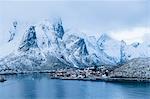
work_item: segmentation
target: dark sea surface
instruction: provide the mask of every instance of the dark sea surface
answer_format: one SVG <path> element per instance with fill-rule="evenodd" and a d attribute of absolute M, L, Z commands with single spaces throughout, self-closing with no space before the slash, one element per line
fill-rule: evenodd
<path fill-rule="evenodd" d="M 17 75 L 6 76 L 7 81 L 2 83 L 0 83 L 0 99 L 150 99 L 150 83 L 131 83 L 133 82 L 127 83 L 122 83 L 95 81 L 84 81 L 70 80 L 66 80 L 50 79 L 48 75 L 46 74 L 24 74 L 20 75 L 21 74 Z"/>

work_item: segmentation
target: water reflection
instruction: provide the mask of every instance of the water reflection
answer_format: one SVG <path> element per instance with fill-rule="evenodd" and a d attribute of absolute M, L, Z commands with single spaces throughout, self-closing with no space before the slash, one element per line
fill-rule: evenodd
<path fill-rule="evenodd" d="M 49 76 L 46 74 L 41 75 L 37 74 L 31 74 L 29 75 L 19 75 L 7 76 L 8 81 L 7 81 L 4 83 L 0 83 L 0 95 L 2 99 L 141 99 L 141 98 L 145 99 L 149 99 L 150 97 L 150 84 L 148 83 L 114 83 L 100 82 L 80 81 L 74 81 L 70 80 L 70 81 L 63 80 L 59 80 L 49 79 Z"/>
<path fill-rule="evenodd" d="M 136 96 L 136 99 L 150 99 L 150 83 L 135 83 L 132 82 L 128 83 L 112 83 L 113 86 L 114 84 L 117 88 L 119 92 L 119 95 L 120 93 L 122 97 L 126 99 L 126 98 L 129 99 L 134 99 Z"/>
<path fill-rule="evenodd" d="M 26 98 L 31 99 L 37 99 L 36 94 L 36 90 L 37 86 L 36 85 L 36 81 L 33 79 L 28 79 L 26 80 L 25 80 L 21 81 L 23 80 L 19 81 L 20 86 L 21 96 L 25 97 L 24 98 L 24 99 L 28 99 Z"/>

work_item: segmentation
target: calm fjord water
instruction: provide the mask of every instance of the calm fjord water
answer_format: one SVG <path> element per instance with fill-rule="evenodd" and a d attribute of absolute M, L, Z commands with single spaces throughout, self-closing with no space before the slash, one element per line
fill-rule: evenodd
<path fill-rule="evenodd" d="M 27 75 L 20 75 L 6 76 L 7 80 L 6 82 L 2 83 L 0 83 L 0 99 L 150 99 L 150 84 L 148 83 L 119 83 L 101 82 L 97 81 L 93 82 L 91 81 L 81 81 L 67 80 L 63 80 L 51 79 L 45 74 L 29 74 Z"/>

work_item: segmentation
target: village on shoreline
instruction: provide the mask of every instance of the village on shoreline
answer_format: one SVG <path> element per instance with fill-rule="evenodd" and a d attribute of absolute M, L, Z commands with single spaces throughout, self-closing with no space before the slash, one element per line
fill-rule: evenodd
<path fill-rule="evenodd" d="M 113 70 L 111 68 L 101 67 L 88 67 L 84 68 L 79 68 L 81 69 L 77 68 L 74 68 L 60 69 L 55 70 L 51 72 L 50 71 L 50 76 L 52 79 L 56 79 L 71 80 L 100 80 L 102 78 L 107 78 L 108 74 Z"/>
<path fill-rule="evenodd" d="M 110 75 L 113 73 L 114 68 L 110 67 L 103 66 L 99 67 L 92 66 L 94 67 L 78 68 L 61 68 L 53 70 L 37 71 L 32 72 L 34 71 L 23 72 L 17 73 L 18 72 L 0 74 L 0 82 L 4 82 L 8 79 L 5 79 L 5 75 L 22 74 L 39 73 L 44 73 L 48 74 L 49 78 L 52 79 L 69 80 L 75 80 L 92 81 L 98 81 L 115 82 L 150 82 L 150 79 L 142 78 L 131 78 L 125 77 L 127 78 L 118 77 L 114 77 Z"/>

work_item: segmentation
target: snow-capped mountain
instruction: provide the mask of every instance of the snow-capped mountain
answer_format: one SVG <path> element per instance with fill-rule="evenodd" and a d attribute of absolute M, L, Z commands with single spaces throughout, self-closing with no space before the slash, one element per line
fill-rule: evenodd
<path fill-rule="evenodd" d="M 134 58 L 138 58 L 142 57 L 140 58 L 150 57 L 150 49 L 149 45 L 150 45 L 147 41 L 140 44 L 141 43 L 135 42 L 130 45 L 128 45 L 122 40 L 123 41 L 118 41 L 112 38 L 106 34 L 102 34 L 104 35 L 100 35 L 102 36 L 98 39 L 97 44 L 99 48 L 99 50 L 103 51 L 104 52 L 110 57 L 111 57 L 115 59 L 116 63 L 123 64 L 128 61 Z"/>
<path fill-rule="evenodd" d="M 135 58 L 139 58 L 139 57 L 143 58 L 146 57 L 150 57 L 150 45 L 149 47 L 150 43 L 149 45 L 148 42 L 142 42 L 144 43 L 139 44 L 141 43 L 134 43 L 129 46 L 126 46 L 125 49 L 126 56 L 128 60 Z"/>
<path fill-rule="evenodd" d="M 117 41 L 110 37 L 106 34 L 101 35 L 98 41 L 93 37 L 83 36 L 82 37 L 79 35 L 68 32 L 66 34 L 61 20 L 59 20 L 54 23 L 50 23 L 49 21 L 43 21 L 37 24 L 28 27 L 28 28 L 25 33 L 20 32 L 20 34 L 16 31 L 17 26 L 17 22 L 13 24 L 14 28 L 14 34 L 10 36 L 10 38 L 6 44 L 7 46 L 11 44 L 11 46 L 15 44 L 15 47 L 9 52 L 7 52 L 6 56 L 1 58 L 0 63 L 0 70 L 12 70 L 17 71 L 28 70 L 26 71 L 33 70 L 40 70 L 49 69 L 55 67 L 66 67 L 70 66 L 75 67 L 96 66 L 107 65 L 112 65 L 123 64 L 129 60 L 134 58 L 143 57 L 149 57 L 150 55 L 150 48 L 148 43 L 144 43 L 142 44 L 136 43 L 129 45 L 128 45 L 123 41 Z M 8 48 L 9 47 L 2 47 L 5 48 L 1 50 L 4 50 Z"/>
<path fill-rule="evenodd" d="M 1 44 L 0 49 L 0 58 L 2 58 L 10 54 L 11 53 L 16 51 L 16 49 L 18 49 L 20 42 L 23 36 L 23 33 L 25 29 L 25 27 L 20 25 L 17 21 L 15 21 L 11 24 L 10 29 L 8 26 L 8 30 L 6 33 L 0 34 L 2 35 L 0 36 L 4 38 L 0 38 L 0 46 Z"/>
<path fill-rule="evenodd" d="M 107 54 L 107 56 L 113 59 L 115 59 L 113 60 L 117 63 L 121 63 L 119 62 L 123 63 L 121 62 L 123 57 L 124 56 L 122 56 L 124 48 L 124 46 L 126 46 L 125 42 L 123 41 L 118 41 L 112 38 L 106 34 L 102 34 L 100 38 L 98 39 L 97 43 L 98 49 L 106 54 Z"/>

